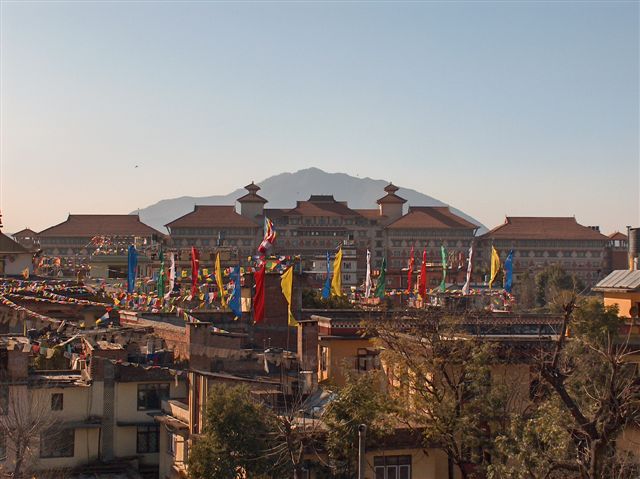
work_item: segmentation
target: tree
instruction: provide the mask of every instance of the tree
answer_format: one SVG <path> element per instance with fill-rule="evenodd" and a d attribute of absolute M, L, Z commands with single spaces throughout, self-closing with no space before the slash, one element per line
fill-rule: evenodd
<path fill-rule="evenodd" d="M 272 425 L 265 406 L 251 399 L 249 389 L 243 386 L 234 386 L 216 385 L 210 390 L 205 410 L 203 435 L 196 440 L 190 452 L 188 465 L 190 477 L 194 479 L 235 479 L 241 477 L 262 477 L 270 469 L 264 453 L 270 449 L 268 438 Z"/>
<path fill-rule="evenodd" d="M 344 479 L 356 478 L 357 470 L 358 444 L 358 425 L 363 424 L 367 425 L 367 444 L 374 444 L 382 439 L 389 430 L 389 420 L 390 405 L 381 389 L 380 377 L 374 374 L 348 375 L 346 386 L 340 388 L 336 388 L 335 395 L 322 417 L 327 429 L 325 446 L 328 454 L 333 477 Z"/>
<path fill-rule="evenodd" d="M 492 478 L 564 478 L 599 479 L 639 477 L 640 466 L 618 447 L 617 442 L 625 428 L 640 428 L 640 378 L 637 367 L 630 358 L 639 351 L 631 349 L 628 336 L 620 335 L 622 323 L 615 307 L 607 307 L 594 298 L 578 300 L 575 296 L 563 305 L 564 314 L 562 329 L 552 351 L 542 356 L 538 368 L 540 383 L 535 406 L 523 414 L 513 416 L 511 430 L 498 441 L 503 458 L 493 466 Z"/>
<path fill-rule="evenodd" d="M 579 294 L 584 288 L 584 284 L 574 275 L 570 275 L 559 265 L 553 264 L 537 274 L 535 278 L 536 288 L 536 302 L 539 307 L 546 307 L 550 305 L 562 304 L 559 298 L 563 292 L 570 292 L 574 294 Z"/>
<path fill-rule="evenodd" d="M 384 350 L 383 357 L 391 383 L 390 394 L 399 402 L 396 416 L 410 425 L 422 429 L 425 447 L 440 449 L 446 454 L 452 467 L 457 466 L 463 479 L 477 474 L 481 474 L 492 451 L 494 436 L 506 426 L 503 419 L 518 400 L 517 395 L 507 384 L 502 382 L 500 374 L 492 375 L 492 366 L 499 356 L 495 345 L 464 332 L 459 322 L 436 313 L 425 312 L 419 316 L 385 321 L 372 325 Z"/>
<path fill-rule="evenodd" d="M 5 468 L 9 476 L 16 479 L 28 477 L 29 466 L 35 462 L 34 458 L 42 435 L 47 434 L 51 435 L 56 433 L 60 423 L 51 414 L 51 407 L 49 401 L 49 396 L 41 391 L 27 389 L 27 385 L 13 385 L 6 383 L 0 383 L 0 388 L 4 388 L 4 400 L 0 402 L 0 434 L 4 436 L 6 449 L 13 461 L 8 463 Z"/>

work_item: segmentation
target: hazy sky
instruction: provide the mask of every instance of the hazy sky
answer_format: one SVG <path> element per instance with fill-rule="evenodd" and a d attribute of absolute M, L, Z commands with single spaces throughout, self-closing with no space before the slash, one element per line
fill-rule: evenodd
<path fill-rule="evenodd" d="M 137 2 L 9 2 L 1 1 L 1 132 L 0 205 L 7 234 L 27 226 L 39 230 L 64 220 L 68 213 L 127 213 L 167 197 L 225 194 L 251 181 L 312 166 L 329 171 L 386 179 L 451 203 L 491 227 L 502 222 L 505 215 L 575 215 L 582 224 L 599 224 L 606 233 L 629 224 L 639 226 L 639 7 L 637 2 L 277 3 Z"/>

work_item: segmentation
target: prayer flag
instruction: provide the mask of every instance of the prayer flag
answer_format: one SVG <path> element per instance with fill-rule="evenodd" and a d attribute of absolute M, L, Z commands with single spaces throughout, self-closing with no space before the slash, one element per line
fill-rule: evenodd
<path fill-rule="evenodd" d="M 327 270 L 325 282 L 322 291 L 322 299 L 328 299 L 331 293 L 331 282 L 332 284 L 331 267 L 330 255 L 328 251 L 326 254 L 326 270 Z"/>
<path fill-rule="evenodd" d="M 386 256 L 382 261 L 380 272 L 376 285 L 375 296 L 383 300 L 385 294 L 386 282 Z"/>
<path fill-rule="evenodd" d="M 369 298 L 371 294 L 372 283 L 371 276 L 371 266 L 370 262 L 371 258 L 371 254 L 369 250 L 367 248 L 366 259 L 366 268 L 365 291 L 365 298 Z"/>
<path fill-rule="evenodd" d="M 130 245 L 128 249 L 128 260 L 127 283 L 127 293 L 133 293 L 135 288 L 135 281 L 137 273 L 137 253 L 136 249 L 134 245 Z"/>
<path fill-rule="evenodd" d="M 407 288 L 407 293 L 411 293 L 413 288 L 413 283 L 414 261 L 414 246 L 412 246 L 408 265 Z"/>
<path fill-rule="evenodd" d="M 446 285 L 447 265 L 447 253 L 446 249 L 444 245 L 441 245 L 441 250 L 442 272 L 442 278 L 440 286 L 440 291 L 445 293 L 446 289 Z"/>
<path fill-rule="evenodd" d="M 463 295 L 469 295 L 470 291 L 470 285 L 472 273 L 473 263 L 473 244 L 471 244 L 469 251 L 468 262 L 467 267 L 466 280 L 462 290 Z"/>
<path fill-rule="evenodd" d="M 194 247 L 192 247 L 191 250 L 192 284 L 191 295 L 195 297 L 197 290 L 197 285 L 199 273 L 199 255 L 198 250 Z"/>
<path fill-rule="evenodd" d="M 215 275 L 221 301 L 221 306 L 226 308 L 226 300 L 224 287 L 222 273 L 220 258 L 220 253 L 218 252 L 216 256 L 215 267 Z"/>
<path fill-rule="evenodd" d="M 264 237 L 258 248 L 259 252 L 264 255 L 273 245 L 275 241 L 277 234 L 275 229 L 271 220 L 265 216 L 264 223 Z"/>
<path fill-rule="evenodd" d="M 513 265 L 513 250 L 510 250 L 504 264 L 505 277 L 504 278 L 504 288 L 507 293 L 511 293 L 512 287 Z"/>
<path fill-rule="evenodd" d="M 254 273 L 255 285 L 255 292 L 253 301 L 254 313 L 254 322 L 257 323 L 261 322 L 264 318 L 265 308 L 265 282 L 266 268 L 264 263 L 259 267 L 261 268 Z"/>
<path fill-rule="evenodd" d="M 489 284 L 489 288 L 491 288 L 499 273 L 501 268 L 501 264 L 500 259 L 498 252 L 494 246 L 492 246 L 491 253 L 491 274 Z"/>
<path fill-rule="evenodd" d="M 293 266 L 290 266 L 281 276 L 281 289 L 284 296 L 288 304 L 288 325 L 293 327 L 298 326 L 298 324 L 293 315 L 291 310 L 292 296 L 293 270 Z"/>
<path fill-rule="evenodd" d="M 230 276 L 234 283 L 234 287 L 232 295 L 229 302 L 229 306 L 232 311 L 238 318 L 242 316 L 241 303 L 241 286 L 240 267 L 239 266 L 232 268 Z"/>
<path fill-rule="evenodd" d="M 342 296 L 342 278 L 341 274 L 342 258 L 342 247 L 341 245 L 334 259 L 333 266 L 333 275 L 331 285 L 331 296 Z"/>

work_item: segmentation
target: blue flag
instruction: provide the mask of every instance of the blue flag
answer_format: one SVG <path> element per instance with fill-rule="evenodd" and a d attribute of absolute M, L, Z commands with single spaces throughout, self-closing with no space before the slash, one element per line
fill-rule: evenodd
<path fill-rule="evenodd" d="M 511 293 L 512 287 L 513 265 L 513 250 L 510 250 L 508 255 L 504 263 L 504 269 L 505 273 L 504 282 L 504 288 L 506 292 Z"/>
<path fill-rule="evenodd" d="M 241 288 L 240 267 L 238 266 L 233 268 L 230 274 L 230 278 L 234 283 L 234 287 L 232 295 L 228 303 L 230 308 L 234 314 L 238 318 L 242 316 L 241 303 Z"/>
<path fill-rule="evenodd" d="M 327 273 L 325 283 L 322 290 L 322 299 L 328 299 L 330 295 L 332 278 L 331 271 L 331 264 L 330 255 L 328 251 L 326 254 L 327 269 Z"/>
<path fill-rule="evenodd" d="M 134 245 L 130 245 L 128 249 L 128 261 L 127 284 L 127 293 L 133 293 L 135 289 L 135 283 L 137 272 L 137 252 Z"/>

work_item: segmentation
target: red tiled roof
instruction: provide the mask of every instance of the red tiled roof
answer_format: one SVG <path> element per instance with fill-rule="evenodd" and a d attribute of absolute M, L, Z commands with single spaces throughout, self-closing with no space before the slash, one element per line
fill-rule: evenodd
<path fill-rule="evenodd" d="M 6 235 L 0 232 L 0 253 L 29 253 L 29 251 L 24 247 Z"/>
<path fill-rule="evenodd" d="M 288 214 L 297 214 L 303 216 L 359 216 L 359 214 L 354 210 L 348 207 L 346 203 L 337 201 L 330 195 L 312 195 L 308 201 L 297 201 L 296 207 L 288 211 Z"/>
<path fill-rule="evenodd" d="M 574 217 L 506 217 L 505 223 L 493 229 L 484 235 L 483 238 L 506 239 L 544 239 L 567 240 L 607 240 L 606 236 L 588 227 L 579 224 Z"/>
<path fill-rule="evenodd" d="M 377 219 L 377 220 L 386 218 L 386 216 L 381 215 L 379 209 L 354 209 L 358 214 L 366 218 L 371 219 Z"/>
<path fill-rule="evenodd" d="M 378 205 L 379 204 L 386 203 L 398 203 L 402 204 L 406 203 L 407 200 L 393 193 L 390 193 L 385 196 L 377 200 Z"/>
<path fill-rule="evenodd" d="M 19 235 L 23 236 L 23 235 L 27 234 L 28 235 L 32 235 L 32 236 L 37 234 L 36 232 L 28 228 L 26 228 L 24 229 L 19 231 L 13 234 L 12 236 L 15 237 Z"/>
<path fill-rule="evenodd" d="M 626 240 L 628 239 L 627 235 L 617 231 L 613 233 L 607 236 L 611 240 Z"/>
<path fill-rule="evenodd" d="M 141 222 L 138 215 L 78 214 L 70 214 L 67 220 L 59 224 L 46 229 L 37 234 L 41 237 L 48 237 L 55 236 L 72 237 L 76 236 L 87 237 L 102 235 L 133 236 L 150 236 L 155 234 L 163 236 L 162 233 L 147 225 Z"/>
<path fill-rule="evenodd" d="M 477 226 L 463 218 L 451 212 L 448 206 L 420 207 L 411 206 L 408 213 L 386 227 L 392 229 L 476 229 Z"/>
<path fill-rule="evenodd" d="M 165 225 L 170 228 L 183 227 L 231 227 L 258 228 L 257 224 L 245 217 L 237 213 L 234 206 L 226 205 L 219 206 L 217 205 L 196 205 L 193 212 L 187 214 Z"/>

